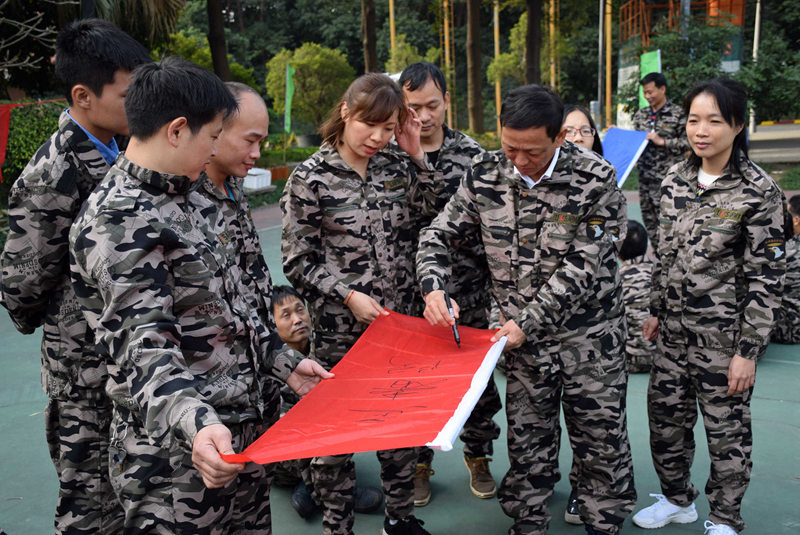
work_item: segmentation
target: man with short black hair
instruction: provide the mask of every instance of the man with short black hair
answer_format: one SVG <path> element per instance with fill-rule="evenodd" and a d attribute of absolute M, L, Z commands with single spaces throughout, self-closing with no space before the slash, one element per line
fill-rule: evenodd
<path fill-rule="evenodd" d="M 579 464 L 577 496 L 580 515 L 588 534 L 617 534 L 635 502 L 631 455 L 625 421 L 626 372 L 621 354 L 624 343 L 624 318 L 613 238 L 625 222 L 613 167 L 597 155 L 565 141 L 566 131 L 562 127 L 563 104 L 551 89 L 529 84 L 508 93 L 501 108 L 502 151 L 488 152 L 476 160 L 461 187 L 431 225 L 422 231 L 417 259 L 418 276 L 426 302 L 425 316 L 431 324 L 449 327 L 453 323 L 443 297 L 449 265 L 449 244 L 476 235 L 483 243 L 491 277 L 491 290 L 505 321 L 493 339 L 505 336 L 508 361 L 506 404 L 510 466 L 497 493 L 504 512 L 515 520 L 509 535 L 546 534 L 550 520 L 546 504 L 556 480 L 559 413 L 562 403 L 568 432 Z"/>
<path fill-rule="evenodd" d="M 640 80 L 645 99 L 650 103 L 648 107 L 639 109 L 635 114 L 633 121 L 635 130 L 646 131 L 649 142 L 638 162 L 639 189 L 642 218 L 652 244 L 657 242 L 658 228 L 659 224 L 658 219 L 661 183 L 670 167 L 684 159 L 689 148 L 688 140 L 685 129 L 686 115 L 680 105 L 674 103 L 667 98 L 667 79 L 662 73 L 649 73 Z"/>
<path fill-rule="evenodd" d="M 278 417 L 277 390 L 268 374 L 282 379 L 301 395 L 329 374 L 313 361 L 283 350 L 263 318 L 270 314 L 253 303 L 246 282 L 252 277 L 238 239 L 230 240 L 228 221 L 212 200 L 195 190 L 214 153 L 224 120 L 237 110 L 237 102 L 222 82 L 206 69 L 177 58 L 137 67 L 124 103 L 132 135 L 128 147 L 90 197 L 70 232 L 71 273 L 73 285 L 90 327 L 96 332 L 98 354 L 110 361 L 107 391 L 114 403 L 110 444 L 111 482 L 125 512 L 124 533 L 271 533 L 268 495 L 271 475 L 262 464 L 228 464 L 220 456 L 245 449 Z"/>
<path fill-rule="evenodd" d="M 459 131 L 448 128 L 445 124 L 445 115 L 450 99 L 443 73 L 433 63 L 419 62 L 408 66 L 400 76 L 399 83 L 410 107 L 415 110 L 422 124 L 420 143 L 434 169 L 434 173 L 420 173 L 417 180 L 432 182 L 425 187 L 437 197 L 430 214 L 422 214 L 416 222 L 416 232 L 428 225 L 455 193 L 471 166 L 473 159 L 482 155 L 484 151 L 476 141 Z M 476 236 L 451 248 L 451 274 L 446 287 L 449 295 L 460 304 L 459 323 L 467 326 L 485 329 L 489 327 L 488 318 L 491 298 L 488 289 L 489 275 L 482 243 Z M 473 494 L 480 498 L 491 498 L 496 494 L 496 484 L 488 468 L 493 452 L 493 441 L 499 437 L 500 429 L 492 417 L 503 407 L 494 380 L 490 376 L 488 384 L 466 423 L 460 437 L 464 445 L 464 463 L 470 474 L 469 486 Z M 433 473 L 432 464 L 434 453 L 431 448 L 421 448 L 414 480 L 415 507 L 427 505 L 431 498 L 429 478 Z"/>
<path fill-rule="evenodd" d="M 112 405 L 105 395 L 106 363 L 94 350 L 93 335 L 80 310 L 69 278 L 68 231 L 81 207 L 114 162 L 119 152 L 114 136 L 129 134 L 123 102 L 134 67 L 152 61 L 144 47 L 111 23 L 97 19 L 85 19 L 65 25 L 56 38 L 55 72 L 70 105 L 60 115 L 57 131 L 39 148 L 12 187 L 8 203 L 9 232 L 2 258 L 2 299 L 17 330 L 29 335 L 42 325 L 42 383 L 49 400 L 45 413 L 46 440 L 60 483 L 54 523 L 56 533 L 119 533 L 123 515 L 108 481 L 107 449 Z"/>

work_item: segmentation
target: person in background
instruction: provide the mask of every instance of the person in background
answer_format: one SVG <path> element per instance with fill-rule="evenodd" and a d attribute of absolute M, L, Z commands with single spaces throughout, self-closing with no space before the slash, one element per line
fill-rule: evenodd
<path fill-rule="evenodd" d="M 298 292 L 289 285 L 274 286 L 272 301 L 273 313 L 278 334 L 286 345 L 306 356 L 310 355 L 312 334 L 310 316 L 307 308 Z M 284 479 L 294 481 L 294 488 L 289 502 L 301 517 L 308 519 L 320 510 L 320 506 L 313 498 L 313 484 L 310 472 L 310 458 L 277 463 L 276 471 L 284 473 Z M 358 513 L 371 513 L 381 505 L 383 496 L 381 490 L 373 487 L 356 485 L 354 492 L 354 511 Z M 300 399 L 289 387 L 283 387 L 281 393 L 283 400 L 283 412 L 287 411 Z"/>
<path fill-rule="evenodd" d="M 603 155 L 603 149 L 599 134 L 591 115 L 584 107 L 572 104 L 564 105 L 564 119 L 562 127 L 566 129 L 566 140 L 593 151 L 601 156 Z"/>
<path fill-rule="evenodd" d="M 684 99 L 684 111 L 687 115 L 686 131 L 692 152 L 688 160 L 673 167 L 661 186 L 659 239 L 652 277 L 650 317 L 642 327 L 646 339 L 657 339 L 658 349 L 653 360 L 648 391 L 651 456 L 664 494 L 650 494 L 658 501 L 634 514 L 633 524 L 650 529 L 673 523 L 692 523 L 698 518 L 694 502 L 699 493 L 690 480 L 695 447 L 693 432 L 699 403 L 712 467 L 704 490 L 710 506 L 709 520 L 704 523 L 706 535 L 735 535 L 746 527 L 741 515 L 742 501 L 750 479 L 753 441 L 750 406 L 756 375 L 756 362 L 766 349 L 780 305 L 785 265 L 783 194 L 772 178 L 748 158 L 746 143 L 747 99 L 743 85 L 732 80 L 716 79 L 695 85 Z"/>
<path fill-rule="evenodd" d="M 297 167 L 288 180 L 281 199 L 283 214 L 282 254 L 285 276 L 308 302 L 312 323 L 311 355 L 329 369 L 338 363 L 371 322 L 388 309 L 411 315 L 415 304 L 414 254 L 416 249 L 413 231 L 415 214 L 423 211 L 414 204 L 425 202 L 414 179 L 417 173 L 429 170 L 419 141 L 420 123 L 414 111 L 407 108 L 400 87 L 386 75 L 371 73 L 355 79 L 320 131 L 324 141 L 319 151 Z M 378 452 L 385 503 L 384 535 L 423 535 L 428 533 L 414 515 L 414 477 L 419 449 L 405 448 Z M 352 454 L 313 458 L 310 466 L 315 496 L 323 506 L 323 534 L 328 535 L 349 535 L 353 533 L 355 472 Z M 393 136 L 406 157 L 384 150 Z"/>
<path fill-rule="evenodd" d="M 786 344 L 800 344 L 800 193 L 790 198 L 786 205 L 786 273 L 780 309 L 771 340 L 777 343 Z"/>
<path fill-rule="evenodd" d="M 8 208 L 9 232 L 2 256 L 2 301 L 18 331 L 29 335 L 42 325 L 42 385 L 49 399 L 45 414 L 45 435 L 59 481 L 59 488 L 54 523 L 56 533 L 118 533 L 122 528 L 123 514 L 108 480 L 107 449 L 112 406 L 104 391 L 107 376 L 106 363 L 94 350 L 93 336 L 79 307 L 69 277 L 68 230 L 88 197 L 111 167 L 119 152 L 114 136 L 129 134 L 124 102 L 134 67 L 151 61 L 147 49 L 111 23 L 97 19 L 85 19 L 67 24 L 56 37 L 55 73 L 64 88 L 69 107 L 60 116 L 57 130 L 37 151 L 10 190 Z"/>
<path fill-rule="evenodd" d="M 410 108 L 417 113 L 422 124 L 420 138 L 422 147 L 435 170 L 433 174 L 419 175 L 418 180 L 430 180 L 425 189 L 434 192 L 436 200 L 430 213 L 417 219 L 415 233 L 419 233 L 441 211 L 457 189 L 470 168 L 473 159 L 483 154 L 483 149 L 476 141 L 459 131 L 448 128 L 445 124 L 445 117 L 450 98 L 443 73 L 432 63 L 420 62 L 411 65 L 402 71 L 399 82 Z M 495 495 L 496 485 L 489 469 L 493 447 L 493 441 L 499 437 L 500 429 L 492 417 L 503 408 L 494 379 L 490 377 L 487 386 L 465 424 L 460 438 L 464 444 L 464 463 L 469 472 L 469 488 L 479 498 L 490 498 Z M 464 241 L 451 249 L 452 266 L 447 288 L 449 295 L 460 304 L 459 323 L 467 326 L 486 329 L 488 325 L 490 294 L 488 290 L 489 275 L 482 244 L 478 238 Z M 434 454 L 432 448 L 422 447 L 414 480 L 415 507 L 427 505 L 431 498 L 430 476 L 434 473 L 432 466 Z"/>
<path fill-rule="evenodd" d="M 639 179 L 639 190 L 642 218 L 650 240 L 653 244 L 657 243 L 657 234 L 659 226 L 659 214 L 660 186 L 671 166 L 684 160 L 689 146 L 685 131 L 686 117 L 680 105 L 672 102 L 667 96 L 667 79 L 662 73 L 649 73 L 640 80 L 645 99 L 650 103 L 648 107 L 639 109 L 634 115 L 633 126 L 635 130 L 646 131 L 649 142 L 637 163 Z"/>

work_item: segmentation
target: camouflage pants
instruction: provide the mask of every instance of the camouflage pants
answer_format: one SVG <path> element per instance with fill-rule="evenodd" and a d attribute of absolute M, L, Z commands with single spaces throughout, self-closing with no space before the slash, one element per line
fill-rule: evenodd
<path fill-rule="evenodd" d="M 348 535 L 353 533 L 354 515 L 353 493 L 355 486 L 355 467 L 351 454 L 313 458 L 310 465 L 310 471 L 315 501 L 323 506 L 323 535 Z M 413 480 L 420 448 L 405 448 L 376 452 L 381 468 L 382 489 L 385 497 L 386 517 L 393 519 L 402 519 L 414 513 Z M 332 368 L 346 353 L 358 338 L 359 334 L 349 333 L 335 333 L 319 330 L 314 332 L 311 356 L 328 369 Z"/>
<path fill-rule="evenodd" d="M 494 379 L 490 377 L 488 384 L 466 422 L 459 438 L 464 442 L 464 454 L 473 457 L 485 457 L 493 454 L 493 441 L 500 436 L 500 428 L 493 420 L 494 415 L 502 409 L 502 403 Z M 459 324 L 486 329 L 489 325 L 488 319 L 489 311 L 485 308 L 462 310 L 459 320 Z M 435 453 L 431 448 L 423 447 L 420 451 L 419 463 L 431 464 Z"/>
<path fill-rule="evenodd" d="M 192 464 L 191 453 L 178 446 L 163 448 L 150 442 L 138 423 L 129 416 L 125 417 L 126 410 L 117 408 L 114 413 L 109 457 L 111 482 L 125 512 L 124 534 L 128 535 L 143 533 L 172 534 L 271 534 L 271 515 L 269 493 L 272 477 L 272 465 L 247 464 L 235 479 L 222 488 L 212 489 L 206 488 L 199 473 Z M 252 422 L 230 426 L 234 451 L 241 451 L 263 433 L 263 427 Z"/>
<path fill-rule="evenodd" d="M 654 248 L 658 242 L 659 217 L 660 207 L 660 190 L 663 177 L 643 177 L 640 171 L 639 178 L 639 191 L 640 205 L 643 223 L 647 231 L 648 237 Z"/>
<path fill-rule="evenodd" d="M 563 403 L 564 417 L 574 454 L 580 517 L 585 524 L 609 533 L 616 533 L 634 506 L 636 497 L 630 448 L 627 432 L 625 402 L 627 376 L 621 354 L 605 355 L 593 346 L 560 350 L 561 370 L 540 373 L 535 364 L 537 357 L 530 353 L 517 352 L 508 362 L 506 405 L 508 424 L 508 447 L 510 467 L 501 484 L 497 497 L 505 513 L 516 521 L 509 531 L 511 535 L 546 534 L 550 520 L 546 503 L 552 494 L 557 475 L 559 420 L 559 412 Z"/>
<path fill-rule="evenodd" d="M 742 500 L 750 479 L 751 467 L 752 437 L 750 403 L 752 388 L 738 395 L 727 396 L 728 381 L 727 374 L 733 351 L 699 347 L 687 344 L 684 339 L 661 331 L 658 342 L 659 350 L 654 359 L 648 392 L 651 453 L 664 495 L 677 505 L 686 506 L 693 502 L 699 494 L 690 479 L 690 469 L 694 458 L 695 444 L 693 429 L 698 416 L 697 407 L 699 403 L 707 438 L 711 468 L 705 491 L 710 507 L 710 521 L 728 525 L 740 532 L 745 526 L 740 514 Z"/>
<path fill-rule="evenodd" d="M 111 403 L 107 400 L 62 400 L 50 399 L 45 412 L 45 431 L 50 454 L 60 482 L 55 518 L 55 532 L 59 534 L 116 534 L 122 530 L 123 512 L 114 494 L 109 481 L 107 459 L 109 428 L 111 421 Z"/>

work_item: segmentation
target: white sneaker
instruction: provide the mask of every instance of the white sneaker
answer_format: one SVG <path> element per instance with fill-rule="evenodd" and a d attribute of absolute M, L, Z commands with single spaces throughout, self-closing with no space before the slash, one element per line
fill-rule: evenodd
<path fill-rule="evenodd" d="M 641 510 L 635 514 L 632 520 L 634 524 L 640 527 L 648 529 L 659 528 L 671 523 L 678 523 L 682 524 L 689 523 L 696 521 L 698 517 L 694 503 L 686 507 L 680 507 L 669 502 L 664 495 L 658 494 L 650 494 L 651 497 L 655 497 L 658 501 L 654 504 Z M 728 535 L 724 532 L 719 532 L 719 535 Z"/>
<path fill-rule="evenodd" d="M 715 524 L 709 520 L 704 522 L 705 535 L 738 535 L 737 532 L 727 525 L 719 524 Z"/>

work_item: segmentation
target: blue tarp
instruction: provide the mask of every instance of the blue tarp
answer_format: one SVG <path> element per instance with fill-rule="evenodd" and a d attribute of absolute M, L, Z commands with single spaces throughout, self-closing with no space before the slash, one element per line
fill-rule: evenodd
<path fill-rule="evenodd" d="M 647 145 L 648 140 L 646 140 L 647 132 L 641 131 L 628 130 L 617 128 L 610 128 L 602 141 L 604 158 L 610 162 L 617 169 L 617 181 L 619 188 L 623 185 L 633 167 L 636 163 Z"/>

